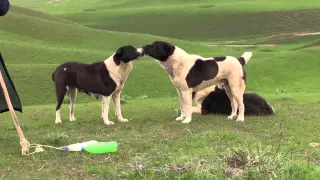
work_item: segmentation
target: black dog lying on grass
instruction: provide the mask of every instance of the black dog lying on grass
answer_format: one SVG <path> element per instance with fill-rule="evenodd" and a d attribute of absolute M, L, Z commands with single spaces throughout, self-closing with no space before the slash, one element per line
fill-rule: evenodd
<path fill-rule="evenodd" d="M 0 0 L 0 16 L 4 16 L 9 10 L 10 6 L 10 4 L 8 0 Z"/>
<path fill-rule="evenodd" d="M 225 88 L 220 88 L 216 86 L 211 86 L 201 91 L 193 92 L 193 98 L 198 106 L 193 107 L 193 113 L 199 113 L 203 115 L 208 114 L 230 114 L 231 110 L 231 104 L 229 99 L 224 89 Z M 275 113 L 275 111 L 267 102 L 264 98 L 259 95 L 255 93 L 246 93 L 243 95 L 243 99 L 245 106 L 245 115 L 253 115 L 262 116 L 271 115 Z"/>

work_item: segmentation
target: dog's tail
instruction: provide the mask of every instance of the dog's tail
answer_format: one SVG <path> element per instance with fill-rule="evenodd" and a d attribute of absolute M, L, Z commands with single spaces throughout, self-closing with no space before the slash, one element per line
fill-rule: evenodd
<path fill-rule="evenodd" d="M 242 56 L 238 58 L 238 60 L 242 66 L 246 65 L 248 63 L 252 56 L 252 52 L 245 52 Z"/>

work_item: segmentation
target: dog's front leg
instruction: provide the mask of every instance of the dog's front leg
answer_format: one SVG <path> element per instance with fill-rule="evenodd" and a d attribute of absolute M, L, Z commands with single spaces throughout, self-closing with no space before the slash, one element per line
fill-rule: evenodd
<path fill-rule="evenodd" d="M 188 89 L 186 90 L 181 91 L 181 93 L 183 101 L 182 100 L 183 104 L 182 103 L 183 108 L 181 109 L 183 109 L 185 114 L 185 118 L 182 122 L 182 123 L 187 124 L 191 122 L 192 118 L 192 94 L 191 90 Z"/>
<path fill-rule="evenodd" d="M 225 90 L 228 97 L 230 101 L 231 105 L 232 111 L 230 116 L 228 116 L 228 119 L 233 119 L 237 117 L 237 113 L 238 105 L 235 98 L 234 97 L 231 91 L 231 87 L 229 85 L 225 85 Z"/>
<path fill-rule="evenodd" d="M 109 108 L 110 100 L 110 96 L 102 96 L 103 102 L 102 104 L 103 108 L 103 112 L 102 112 L 104 123 L 107 125 L 112 125 L 115 123 L 111 121 L 110 122 L 108 118 Z"/>
<path fill-rule="evenodd" d="M 196 105 L 197 106 L 193 106 L 192 109 L 192 113 L 201 114 L 202 108 L 202 103 L 206 96 L 203 96 L 201 93 L 200 96 L 197 96 L 197 92 L 196 91 L 194 97 L 191 98 L 195 101 Z"/>
<path fill-rule="evenodd" d="M 103 95 L 102 98 L 102 112 L 101 117 L 104 118 L 104 111 L 105 101 Z"/>
<path fill-rule="evenodd" d="M 185 113 L 183 107 L 183 100 L 181 91 L 178 89 L 177 90 L 177 91 L 179 99 L 180 112 L 180 116 L 176 118 L 176 121 L 181 121 L 185 119 Z"/>
<path fill-rule="evenodd" d="M 70 106 L 69 104 L 70 114 L 69 120 L 71 121 L 75 121 L 76 120 L 75 115 L 75 105 L 77 93 L 77 89 L 75 88 L 69 88 Z"/>
<path fill-rule="evenodd" d="M 112 95 L 113 102 L 115 107 L 115 115 L 117 118 L 119 122 L 128 122 L 128 119 L 124 118 L 123 118 L 121 110 L 121 105 L 120 100 L 121 90 L 123 89 L 121 89 L 117 91 Z"/>

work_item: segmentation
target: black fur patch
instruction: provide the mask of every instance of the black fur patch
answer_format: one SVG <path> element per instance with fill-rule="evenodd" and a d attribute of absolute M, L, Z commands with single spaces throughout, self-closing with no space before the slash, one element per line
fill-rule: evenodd
<path fill-rule="evenodd" d="M 113 59 L 116 65 L 120 65 L 121 61 L 120 57 L 119 59 L 115 54 L 113 57 Z"/>
<path fill-rule="evenodd" d="M 218 73 L 218 66 L 216 61 L 214 60 L 208 60 L 204 61 L 200 59 L 198 59 L 190 70 L 186 78 L 187 83 L 188 87 L 195 87 L 203 82 L 203 81 L 208 80 L 215 78 Z"/>
<path fill-rule="evenodd" d="M 243 70 L 243 77 L 242 78 L 246 84 L 246 73 L 244 69 Z"/>
<path fill-rule="evenodd" d="M 212 92 L 203 100 L 202 105 L 201 114 L 221 114 L 230 115 L 230 114 L 232 110 L 230 101 L 224 89 L 221 89 L 217 88 Z M 272 109 L 263 97 L 255 93 L 245 93 L 243 97 L 243 99 L 245 107 L 245 115 L 270 115 L 274 114 L 273 110 Z"/>
<path fill-rule="evenodd" d="M 238 60 L 243 67 L 245 64 L 245 59 L 243 57 L 239 57 Z"/>
<path fill-rule="evenodd" d="M 219 61 L 224 61 L 226 58 L 226 56 L 221 56 L 223 57 L 214 57 L 214 60 Z"/>
<path fill-rule="evenodd" d="M 192 99 L 195 97 L 196 93 L 197 92 L 192 92 Z"/>

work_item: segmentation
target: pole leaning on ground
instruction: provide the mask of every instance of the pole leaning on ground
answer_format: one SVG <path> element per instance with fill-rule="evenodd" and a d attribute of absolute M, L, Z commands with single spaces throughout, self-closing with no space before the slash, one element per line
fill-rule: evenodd
<path fill-rule="evenodd" d="M 4 95 L 6 102 L 12 117 L 17 131 L 20 139 L 20 144 L 22 149 L 22 155 L 26 155 L 29 151 L 29 148 L 30 144 L 25 137 L 21 128 L 20 127 L 19 122 L 16 115 L 10 99 L 10 97 L 4 81 L 1 71 L 0 72 L 0 82 Z M 0 0 L 0 16 L 4 16 L 9 10 L 10 6 L 10 4 L 8 0 Z"/>
<path fill-rule="evenodd" d="M 20 127 L 19 122 L 17 118 L 16 114 L 12 105 L 9 94 L 4 81 L 1 71 L 0 72 L 0 82 L 4 95 L 5 99 L 11 115 L 13 119 L 15 126 L 16 129 L 18 133 L 18 135 L 20 139 L 20 143 L 21 147 L 22 155 L 26 155 L 29 151 L 29 148 L 30 144 L 25 137 L 21 128 Z"/>

